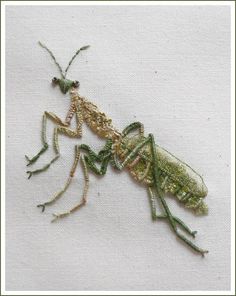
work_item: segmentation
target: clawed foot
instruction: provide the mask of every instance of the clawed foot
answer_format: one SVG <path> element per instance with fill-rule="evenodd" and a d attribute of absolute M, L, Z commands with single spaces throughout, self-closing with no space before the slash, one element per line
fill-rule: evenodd
<path fill-rule="evenodd" d="M 39 157 L 34 157 L 30 159 L 26 154 L 25 157 L 27 161 L 28 162 L 26 166 L 29 166 L 35 162 L 38 158 Z"/>
<path fill-rule="evenodd" d="M 70 213 L 68 212 L 64 212 L 66 213 L 56 214 L 54 212 L 53 216 L 55 217 L 51 220 L 51 222 L 55 222 L 57 219 L 62 218 L 68 215 Z M 38 208 L 42 208 L 42 212 L 43 212 L 45 211 L 46 203 L 42 204 L 37 205 Z"/>
<path fill-rule="evenodd" d="M 25 173 L 29 174 L 28 177 L 29 180 L 33 174 L 33 172 L 32 171 L 28 171 Z"/>
<path fill-rule="evenodd" d="M 210 252 L 207 250 L 202 250 L 201 253 L 202 257 L 205 257 L 205 253 L 206 254 Z"/>
<path fill-rule="evenodd" d="M 42 212 L 46 211 L 45 210 L 45 206 L 47 205 L 43 204 L 39 204 L 38 206 L 37 204 L 37 207 L 41 207 L 42 208 Z"/>
<path fill-rule="evenodd" d="M 197 231 L 192 231 L 191 234 L 194 239 L 197 233 Z"/>
<path fill-rule="evenodd" d="M 54 212 L 53 216 L 55 217 L 51 220 L 52 223 L 56 221 L 57 219 L 62 218 L 70 214 L 68 213 L 70 212 L 64 212 L 66 213 L 56 214 Z"/>
<path fill-rule="evenodd" d="M 51 221 L 51 223 L 55 222 L 59 217 L 59 215 L 57 214 L 53 214 L 54 217 Z"/>
<path fill-rule="evenodd" d="M 35 162 L 36 162 L 36 161 L 40 156 L 41 154 L 45 152 L 48 148 L 48 144 L 46 143 L 45 143 L 42 148 L 39 152 L 39 153 L 35 155 L 35 156 L 30 159 L 26 154 L 25 157 L 28 163 L 27 166 L 29 166 Z"/>

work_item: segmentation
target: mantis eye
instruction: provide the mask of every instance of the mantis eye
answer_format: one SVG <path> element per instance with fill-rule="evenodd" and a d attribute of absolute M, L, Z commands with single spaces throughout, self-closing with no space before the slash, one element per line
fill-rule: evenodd
<path fill-rule="evenodd" d="M 79 81 L 74 81 L 73 84 L 74 87 L 78 88 L 80 84 Z"/>
<path fill-rule="evenodd" d="M 57 84 L 59 80 L 58 78 L 54 77 L 52 80 L 53 85 L 54 84 Z"/>

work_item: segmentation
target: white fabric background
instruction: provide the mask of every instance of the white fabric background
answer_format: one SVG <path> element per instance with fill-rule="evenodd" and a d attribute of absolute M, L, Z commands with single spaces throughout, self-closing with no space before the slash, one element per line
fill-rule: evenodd
<path fill-rule="evenodd" d="M 40 6 L 16 7 L 6 7 L 6 61 L 7 65 L 6 132 L 6 290 L 226 290 L 230 289 L 230 9 L 226 6 L 166 6 L 118 7 Z M 37 45 L 38 40 L 44 42 L 55 54 L 64 68 L 78 47 L 89 44 L 91 48 L 80 55 L 71 67 L 68 78 L 79 79 L 81 84 L 80 93 L 90 99 L 112 118 L 115 126 L 121 130 L 130 123 L 137 120 L 143 122 L 147 133 L 153 132 L 157 142 L 202 174 L 210 192 L 206 199 L 209 206 L 209 216 L 197 217 L 177 203 L 173 197 L 166 197 L 173 212 L 199 233 L 195 243 L 211 251 L 204 259 L 194 253 L 177 240 L 165 222 L 152 222 L 146 189 L 134 182 L 127 172 L 118 173 L 109 168 L 105 177 L 98 178 L 91 174 L 88 206 L 55 224 L 50 223 L 52 213 L 65 210 L 73 206 L 79 199 L 82 191 L 83 180 L 80 168 L 70 188 L 60 201 L 50 207 L 42 214 L 36 205 L 50 198 L 65 182 L 73 160 L 75 143 L 87 143 L 98 151 L 104 144 L 85 127 L 82 140 L 74 140 L 61 136 L 60 141 L 62 157 L 46 172 L 27 181 L 24 155 L 33 156 L 41 147 L 40 135 L 41 119 L 44 110 L 53 111 L 64 119 L 69 105 L 69 96 L 61 94 L 58 88 L 53 89 L 50 83 L 52 76 L 59 76 L 58 71 L 47 52 Z M 54 156 L 51 148 L 32 168 L 38 168 Z M 48 136 L 51 145 L 53 126 L 50 122 L 48 126 Z"/>

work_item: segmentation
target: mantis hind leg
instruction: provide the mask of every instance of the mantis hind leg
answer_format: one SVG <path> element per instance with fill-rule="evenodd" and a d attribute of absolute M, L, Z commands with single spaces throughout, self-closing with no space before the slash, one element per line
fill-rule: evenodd
<path fill-rule="evenodd" d="M 124 137 L 128 135 L 131 131 L 138 129 L 140 134 L 143 135 L 144 133 L 144 127 L 142 123 L 138 122 L 134 122 L 132 123 L 125 128 L 122 132 L 122 136 Z"/>
<path fill-rule="evenodd" d="M 158 162 L 157 159 L 156 147 L 153 135 L 149 133 L 149 137 L 151 146 L 151 150 L 153 162 L 153 174 L 154 186 L 156 193 L 157 196 L 161 202 L 162 205 L 164 209 L 165 213 L 164 217 L 169 221 L 171 227 L 179 239 L 180 239 L 195 251 L 199 253 L 200 253 L 203 257 L 205 253 L 209 252 L 200 248 L 193 243 L 180 233 L 177 227 L 177 224 L 180 224 L 186 231 L 185 223 L 184 225 L 180 219 L 176 220 L 174 216 L 172 215 L 166 202 L 164 198 L 163 197 L 163 192 L 160 187 L 159 176 Z"/>
<path fill-rule="evenodd" d="M 149 142 L 149 139 L 144 138 L 135 148 L 126 155 L 125 159 L 121 162 L 118 158 L 116 154 L 113 155 L 112 163 L 114 167 L 118 169 L 118 170 L 122 170 L 125 166 L 132 163 L 132 161 L 135 161 L 135 159 L 142 148 L 143 147 Z M 131 132 L 138 129 L 139 130 L 139 134 L 142 135 L 144 134 L 144 128 L 142 123 L 138 122 L 133 122 L 125 128 L 122 132 L 122 136 L 125 137 Z"/>
<path fill-rule="evenodd" d="M 153 192 L 151 187 L 148 187 L 148 191 L 150 199 L 151 207 L 152 216 L 153 220 L 160 219 L 166 219 L 168 218 L 166 214 L 157 214 L 156 209 Z M 176 224 L 178 224 L 186 233 L 190 235 L 191 235 L 194 239 L 197 232 L 198 231 L 192 231 L 182 220 L 175 216 L 173 216 L 173 218 Z"/>

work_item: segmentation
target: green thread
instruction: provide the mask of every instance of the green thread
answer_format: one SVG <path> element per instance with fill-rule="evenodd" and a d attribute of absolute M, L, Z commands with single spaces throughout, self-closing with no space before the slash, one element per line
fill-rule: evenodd
<path fill-rule="evenodd" d="M 49 49 L 43 44 L 39 41 L 40 42 L 38 42 L 40 46 L 48 51 L 48 52 L 52 58 L 54 62 L 58 68 L 60 72 L 62 77 L 65 78 L 64 73 L 63 75 L 63 71 L 60 65 L 57 61 L 54 55 L 50 49 Z"/>
<path fill-rule="evenodd" d="M 153 165 L 154 185 L 157 193 L 157 197 L 159 198 L 164 209 L 166 214 L 166 217 L 169 221 L 170 225 L 177 236 L 179 238 L 190 247 L 195 251 L 199 253 L 200 253 L 203 257 L 205 253 L 209 252 L 200 248 L 193 243 L 180 233 L 179 232 L 176 225 L 176 221 L 173 217 L 165 200 L 163 197 L 163 193 L 160 188 L 159 178 L 158 163 L 157 158 L 156 147 L 154 139 L 152 134 L 149 135 L 150 139 L 152 152 L 153 160 Z M 185 227 L 185 224 L 183 224 L 182 227 Z M 177 219 L 178 223 L 181 221 Z"/>
<path fill-rule="evenodd" d="M 66 77 L 68 70 L 70 67 L 73 61 L 79 53 L 83 50 L 85 50 L 89 48 L 91 46 L 88 45 L 86 46 L 81 47 L 79 50 L 76 51 L 76 52 L 73 56 L 69 62 L 67 67 L 66 68 L 65 73 L 65 77 Z"/>
<path fill-rule="evenodd" d="M 43 44 L 39 41 L 39 45 L 43 48 L 49 53 L 53 60 L 55 64 L 58 68 L 60 72 L 63 79 L 65 79 L 68 71 L 72 63 L 76 57 L 80 52 L 89 48 L 90 47 L 89 45 L 81 47 L 79 50 L 77 50 L 75 54 L 74 54 L 69 62 L 67 67 L 66 68 L 64 74 L 62 68 L 58 62 L 57 61 L 53 53 L 47 46 Z"/>
<path fill-rule="evenodd" d="M 40 46 L 48 52 L 61 73 L 62 79 L 54 78 L 52 82 L 59 85 L 62 92 L 66 93 L 71 89 L 71 104 L 65 122 L 52 112 L 44 112 L 43 118 L 42 135 L 42 142 L 43 146 L 37 154 L 31 158 L 25 156 L 28 162 L 27 166 L 36 162 L 39 158 L 48 148 L 46 133 L 46 127 L 47 117 L 57 123 L 54 129 L 53 144 L 56 155 L 49 163 L 38 169 L 27 172 L 29 178 L 33 175 L 46 171 L 60 156 L 60 151 L 58 137 L 60 132 L 61 133 L 74 138 L 82 136 L 82 125 L 85 121 L 91 129 L 99 136 L 107 139 L 104 147 L 97 153 L 92 150 L 87 144 L 75 145 L 75 158 L 68 178 L 63 188 L 59 191 L 49 200 L 42 204 L 37 205 L 44 211 L 46 206 L 52 204 L 64 194 L 68 188 L 75 173 L 79 163 L 81 163 L 84 176 L 84 186 L 82 198 L 78 204 L 68 211 L 58 214 L 54 214 L 53 222 L 59 218 L 65 217 L 85 205 L 87 201 L 87 194 L 89 187 L 89 170 L 98 175 L 102 176 L 106 174 L 109 163 L 119 170 L 126 168 L 130 170 L 131 174 L 141 183 L 148 185 L 151 207 L 151 211 L 153 220 L 163 219 L 167 221 L 177 237 L 194 250 L 204 256 L 207 251 L 200 248 L 178 231 L 179 227 L 188 235 L 195 237 L 196 231 L 192 231 L 182 220 L 172 214 L 164 197 L 165 192 L 170 192 L 176 196 L 179 201 L 184 202 L 185 206 L 194 209 L 198 214 L 207 213 L 207 207 L 203 201 L 203 197 L 207 195 L 207 190 L 201 177 L 186 164 L 179 160 L 170 153 L 162 148 L 156 145 L 152 133 L 145 137 L 143 124 L 139 122 L 134 122 L 127 126 L 121 133 L 112 126 L 112 121 L 93 104 L 80 96 L 75 89 L 79 87 L 79 82 L 66 79 L 68 71 L 74 60 L 81 51 L 89 48 L 89 46 L 84 46 L 77 50 L 70 60 L 64 72 L 52 52 L 43 44 L 39 42 Z M 161 202 L 164 213 L 157 215 L 154 196 Z M 75 130 L 70 129 L 69 126 L 75 112 L 77 125 Z M 138 134 L 131 137 L 127 135 L 138 129 Z M 192 170 L 193 176 L 190 176 L 187 171 L 188 169 Z M 200 189 L 199 182 L 202 187 Z"/>

